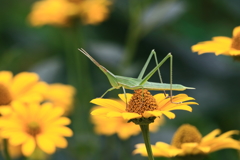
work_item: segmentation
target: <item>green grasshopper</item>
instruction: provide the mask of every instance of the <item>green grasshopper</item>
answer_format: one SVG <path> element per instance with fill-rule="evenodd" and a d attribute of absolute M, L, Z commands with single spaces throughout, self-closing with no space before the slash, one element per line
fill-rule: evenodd
<path fill-rule="evenodd" d="M 161 91 L 170 90 L 170 98 L 172 95 L 172 90 L 177 91 L 182 91 L 188 89 L 196 89 L 191 87 L 186 87 L 182 85 L 178 84 L 172 84 L 172 56 L 170 52 L 160 63 L 158 63 L 156 55 L 156 51 L 152 50 L 147 60 L 138 77 L 138 78 L 125 77 L 123 76 L 115 75 L 101 65 L 94 59 L 83 49 L 81 48 L 82 49 L 77 49 L 81 52 L 91 60 L 107 77 L 109 81 L 112 86 L 113 87 L 109 89 L 99 98 L 102 98 L 106 93 L 115 89 L 120 89 L 118 88 L 122 87 L 125 95 L 126 95 L 125 89 L 134 90 L 138 89 L 157 90 Z M 170 84 L 162 83 L 162 81 L 159 69 L 160 67 L 169 57 L 170 59 Z M 157 65 L 142 79 L 142 78 L 147 67 L 151 59 L 152 55 L 156 56 L 155 57 L 155 60 Z M 152 82 L 148 82 L 148 81 L 151 77 L 157 70 L 160 78 L 161 83 Z"/>

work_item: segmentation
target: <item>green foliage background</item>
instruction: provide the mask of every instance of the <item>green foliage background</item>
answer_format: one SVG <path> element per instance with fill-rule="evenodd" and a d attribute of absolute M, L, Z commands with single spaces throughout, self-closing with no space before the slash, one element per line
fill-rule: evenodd
<path fill-rule="evenodd" d="M 35 1 L 1 0 L 0 9 L 0 70 L 9 70 L 16 74 L 23 71 L 37 72 L 43 80 L 49 83 L 57 82 L 74 85 L 77 89 L 75 109 L 71 116 L 72 122 L 71 126 L 75 135 L 69 139 L 69 145 L 67 149 L 59 150 L 50 158 L 54 160 L 90 160 L 94 159 L 103 160 L 111 159 L 118 160 L 139 160 L 148 158 L 132 154 L 135 144 L 143 142 L 141 135 L 135 136 L 128 140 L 122 142 L 116 135 L 108 137 L 95 135 L 93 127 L 89 119 L 91 105 L 89 101 L 103 94 L 111 86 L 104 74 L 76 49 L 84 48 L 100 63 L 115 74 L 136 77 L 152 49 L 156 49 L 160 61 L 169 51 L 174 55 L 173 74 L 173 82 L 197 88 L 195 90 L 184 91 L 190 96 L 195 98 L 200 105 L 193 107 L 192 113 L 182 111 L 176 112 L 176 118 L 172 120 L 167 120 L 166 124 L 160 128 L 158 132 L 151 135 L 152 144 L 158 141 L 171 142 L 172 135 L 181 124 L 188 123 L 198 127 L 203 136 L 219 127 L 223 132 L 235 129 L 240 129 L 240 82 L 240 63 L 227 56 L 216 56 L 212 54 L 199 55 L 191 52 L 191 46 L 201 41 L 209 40 L 215 36 L 226 36 L 231 37 L 233 28 L 239 25 L 240 19 L 240 0 L 147 0 L 143 1 L 135 0 L 114 0 L 111 9 L 111 13 L 106 21 L 96 26 L 76 24 L 77 26 L 67 28 L 54 26 L 32 27 L 27 20 L 32 5 Z M 238 153 L 233 150 L 222 150 L 208 156 L 210 160 L 234 160 L 239 159 Z M 129 32 L 129 26 L 133 23 L 130 14 L 134 13 L 141 14 L 139 24 L 135 26 Z M 169 66 L 166 62 L 161 68 L 164 82 L 169 82 Z M 115 90 L 105 97 L 116 97 L 123 90 Z M 143 5 L 143 10 L 139 11 L 130 4 Z M 154 75 L 150 81 L 158 81 L 158 76 Z M 129 54 L 125 55 L 127 47 L 132 54 L 132 58 Z M 155 64 L 154 60 L 149 66 L 148 72 Z M 140 34 L 137 30 L 138 26 L 142 29 Z M 161 160 L 166 158 L 155 158 Z"/>

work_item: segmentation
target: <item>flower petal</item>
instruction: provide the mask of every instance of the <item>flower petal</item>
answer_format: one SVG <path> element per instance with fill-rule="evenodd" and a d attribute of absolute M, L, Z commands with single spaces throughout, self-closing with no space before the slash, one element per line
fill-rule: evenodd
<path fill-rule="evenodd" d="M 11 72 L 7 71 L 1 71 L 0 74 L 0 83 L 6 86 L 9 86 L 11 82 L 13 75 Z"/>
<path fill-rule="evenodd" d="M 39 77 L 36 73 L 22 72 L 18 74 L 13 78 L 13 80 L 11 86 L 11 90 L 14 95 L 18 95 L 21 94 L 32 87 L 35 84 L 39 81 Z"/>
<path fill-rule="evenodd" d="M 240 32 L 240 26 L 238 26 L 234 28 L 233 31 L 233 37 L 237 36 Z"/>
<path fill-rule="evenodd" d="M 122 118 L 123 116 L 124 120 L 128 120 L 136 118 L 140 118 L 143 116 L 138 114 L 139 113 L 132 113 L 124 112 L 126 113 L 122 113 Z"/>
<path fill-rule="evenodd" d="M 146 111 L 143 113 L 143 117 L 147 118 L 152 117 L 161 117 L 162 115 L 162 111 L 156 110 L 152 111 Z"/>
<path fill-rule="evenodd" d="M 36 136 L 37 145 L 38 145 L 40 149 L 49 154 L 50 154 L 54 153 L 56 149 L 54 144 L 52 140 L 53 139 L 51 139 L 45 135 L 41 134 L 40 134 Z"/>
<path fill-rule="evenodd" d="M 100 108 L 92 110 L 91 115 L 105 115 L 109 112 L 113 110 L 106 108 L 101 107 L 103 108 Z"/>
<path fill-rule="evenodd" d="M 203 137 L 201 142 L 205 142 L 210 140 L 214 138 L 219 134 L 221 133 L 220 129 L 216 129 L 214 130 L 205 136 Z"/>
<path fill-rule="evenodd" d="M 127 108 L 120 103 L 114 100 L 109 99 L 97 98 L 90 101 L 90 102 L 97 105 L 111 109 L 114 111 L 114 110 L 118 112 L 122 112 L 126 110 L 124 109 Z"/>
<path fill-rule="evenodd" d="M 201 42 L 197 44 L 192 46 L 192 51 L 194 52 L 198 52 L 198 54 L 209 53 L 213 52 L 214 53 L 217 55 L 221 54 L 228 55 L 229 55 L 228 51 L 229 51 L 231 46 L 232 40 L 233 39 L 226 37 L 221 36 L 217 37 L 214 37 L 212 41 L 209 41 Z"/>
<path fill-rule="evenodd" d="M 36 145 L 34 140 L 33 137 L 29 137 L 26 142 L 22 144 L 22 149 L 21 147 L 23 155 L 28 156 L 30 156 L 33 152 L 35 149 Z"/>
<path fill-rule="evenodd" d="M 171 112 L 166 111 L 162 111 L 162 113 L 170 119 L 174 119 L 175 118 L 175 114 Z"/>
<path fill-rule="evenodd" d="M 169 109 L 169 111 L 176 110 L 185 110 L 191 112 L 192 112 L 192 108 L 190 106 L 186 105 L 178 105 L 176 106 L 171 109 Z"/>
<path fill-rule="evenodd" d="M 126 99 L 127 97 L 127 102 L 128 104 L 131 99 L 133 95 L 134 94 L 126 93 L 126 97 L 125 98 L 125 94 L 118 94 L 119 98 L 125 103 L 126 103 Z"/>

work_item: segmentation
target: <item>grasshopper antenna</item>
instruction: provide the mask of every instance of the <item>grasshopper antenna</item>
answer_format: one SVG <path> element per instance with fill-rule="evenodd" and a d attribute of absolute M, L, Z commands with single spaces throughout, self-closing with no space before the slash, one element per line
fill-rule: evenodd
<path fill-rule="evenodd" d="M 82 48 L 79 48 L 81 49 L 77 49 L 81 52 L 91 60 L 96 66 L 101 67 L 103 67 L 93 58 Z"/>

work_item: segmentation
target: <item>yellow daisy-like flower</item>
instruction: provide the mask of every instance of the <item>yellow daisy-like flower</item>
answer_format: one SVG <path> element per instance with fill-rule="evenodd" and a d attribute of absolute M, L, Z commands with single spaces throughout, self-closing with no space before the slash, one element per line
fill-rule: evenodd
<path fill-rule="evenodd" d="M 101 135 L 105 135 L 109 136 L 115 134 L 115 132 L 118 136 L 120 138 L 124 140 L 129 138 L 131 136 L 139 134 L 141 131 L 140 127 L 136 125 L 132 122 L 128 122 L 122 118 L 112 118 L 101 116 L 91 116 L 91 119 L 94 125 L 94 129 L 97 134 Z M 149 131 L 151 132 L 155 132 L 158 130 L 159 126 L 163 124 L 164 122 L 164 118 L 162 117 L 160 118 L 155 120 L 154 123 L 150 123 L 149 126 Z M 117 100 L 116 101 L 124 106 L 125 104 L 123 101 Z M 94 107 L 93 110 L 103 108 L 101 107 Z"/>
<path fill-rule="evenodd" d="M 66 125 L 70 124 L 70 119 L 65 117 L 61 117 L 64 112 L 62 108 L 58 107 L 53 107 L 52 103 L 45 103 L 41 105 L 35 103 L 27 104 L 15 102 L 13 104 L 13 108 L 14 112 L 9 116 L 4 116 L 0 118 L 0 122 L 1 134 L 2 137 L 8 139 L 8 141 L 11 145 L 16 146 L 21 145 L 21 150 L 24 156 L 30 156 L 37 146 L 39 148 L 43 151 L 49 154 L 55 153 L 56 147 L 63 148 L 67 147 L 67 140 L 63 137 L 69 137 L 73 135 L 72 130 L 65 126 Z"/>
<path fill-rule="evenodd" d="M 32 11 L 29 15 L 29 19 L 30 23 L 34 26 L 41 26 L 47 24 L 53 25 L 57 25 L 64 26 L 68 24 L 68 18 L 77 14 L 77 9 L 74 3 L 72 3 L 67 0 L 42 0 L 34 3 L 32 10 Z"/>
<path fill-rule="evenodd" d="M 125 98 L 124 93 L 119 95 L 120 99 L 125 103 L 119 103 L 118 101 L 110 99 L 106 99 L 100 98 L 94 99 L 90 102 L 97 105 L 102 106 L 102 108 L 96 109 L 91 112 L 92 115 L 98 115 L 113 118 L 122 118 L 127 121 L 133 119 L 144 118 L 155 117 L 159 117 L 163 114 L 169 118 L 171 119 L 175 118 L 175 114 L 170 111 L 175 110 L 181 110 L 192 111 L 192 108 L 187 105 L 194 104 L 198 104 L 195 102 L 186 102 L 184 101 L 194 100 L 194 98 L 190 97 L 189 97 L 185 94 L 179 94 L 175 96 L 172 97 L 173 104 L 171 101 L 171 97 L 167 97 L 166 98 L 164 94 L 157 94 L 153 96 L 146 90 L 138 89 L 137 91 L 136 89 L 134 94 L 126 94 L 127 101 Z M 127 106 L 126 108 L 126 104 L 127 102 Z"/>
<path fill-rule="evenodd" d="M 56 84 L 51 84 L 49 85 L 47 90 L 46 91 L 43 95 L 44 95 L 44 100 L 46 100 L 52 102 L 54 105 L 55 106 L 63 108 L 65 110 L 65 114 L 63 115 L 68 115 L 71 111 L 73 107 L 73 99 L 76 91 L 75 88 L 69 85 L 65 85 L 58 83 L 54 83 Z"/>
<path fill-rule="evenodd" d="M 12 103 L 17 101 L 22 102 L 28 103 L 35 102 L 39 102 L 43 100 L 43 98 L 42 94 L 46 91 L 48 85 L 44 82 L 39 81 L 39 77 L 38 75 L 34 73 L 24 72 L 18 74 L 14 76 L 11 72 L 7 71 L 1 71 L 0 74 L 0 114 L 4 115 L 7 114 L 11 113 L 11 107 Z"/>
<path fill-rule="evenodd" d="M 186 124 L 179 127 L 179 128 L 176 132 L 172 140 L 172 144 L 170 145 L 166 143 L 162 142 L 158 142 L 154 145 L 152 145 L 152 147 L 153 155 L 157 157 L 178 157 L 199 156 L 203 156 L 208 154 L 222 149 L 226 149 L 228 148 L 240 150 L 240 142 L 230 137 L 235 134 L 239 134 L 239 131 L 235 130 L 229 131 L 224 133 L 220 135 L 220 129 L 216 129 L 211 132 L 205 136 L 203 137 L 196 127 L 193 126 L 188 124 Z M 143 156 L 147 156 L 147 153 L 144 144 L 138 144 L 137 143 L 136 148 L 133 153 L 136 154 L 140 154 Z M 218 137 L 216 136 L 219 135 Z"/>
<path fill-rule="evenodd" d="M 211 52 L 215 53 L 215 55 L 219 55 L 221 54 L 231 56 L 239 56 L 240 54 L 240 26 L 236 27 L 235 27 L 233 31 L 233 37 L 231 38 L 222 36 L 214 37 L 213 37 L 212 41 L 209 41 L 201 42 L 197 44 L 192 46 L 192 51 L 194 52 L 198 52 L 198 54 L 208 53 Z"/>
<path fill-rule="evenodd" d="M 110 0 L 40 0 L 42 1 L 35 2 L 33 6 L 32 11 L 29 15 L 29 19 L 30 23 L 34 26 L 40 26 L 48 24 L 53 25 L 68 26 L 70 22 L 71 19 L 75 17 L 81 17 L 84 24 L 97 24 L 105 20 L 107 17 L 109 13 L 109 9 L 108 8 L 111 4 Z"/>

